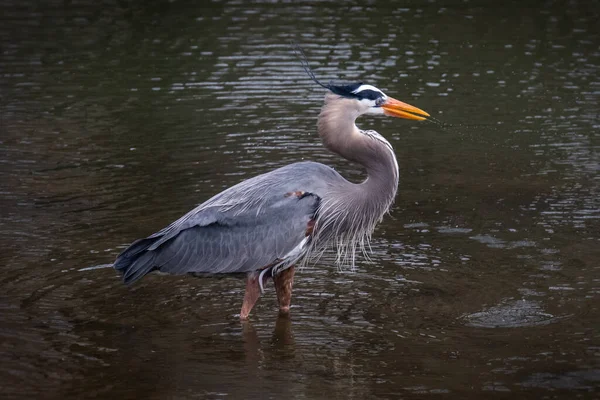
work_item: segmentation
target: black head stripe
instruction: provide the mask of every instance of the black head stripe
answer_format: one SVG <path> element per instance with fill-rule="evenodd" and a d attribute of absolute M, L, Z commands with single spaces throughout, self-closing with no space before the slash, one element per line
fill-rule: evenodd
<path fill-rule="evenodd" d="M 330 90 L 334 93 L 344 97 L 355 98 L 363 98 L 359 94 L 353 93 L 363 84 L 362 82 L 350 84 L 342 85 L 334 85 L 331 81 L 328 86 L 329 90 Z"/>
<path fill-rule="evenodd" d="M 362 99 L 375 100 L 376 100 L 381 97 L 382 97 L 382 93 L 374 90 L 366 89 L 356 93 L 356 96 Z"/>
<path fill-rule="evenodd" d="M 359 91 L 356 91 L 363 86 L 363 82 L 351 84 L 345 85 L 334 85 L 330 83 L 329 88 L 333 93 L 346 97 L 359 99 L 360 100 L 365 99 L 375 101 L 383 97 L 384 97 L 383 93 L 375 88 L 369 85 L 364 85 L 367 87 Z"/>

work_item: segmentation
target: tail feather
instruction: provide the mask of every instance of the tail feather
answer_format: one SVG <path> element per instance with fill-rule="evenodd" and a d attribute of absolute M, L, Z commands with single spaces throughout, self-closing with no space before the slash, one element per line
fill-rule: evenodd
<path fill-rule="evenodd" d="M 127 271 L 124 273 L 123 278 L 125 284 L 130 284 L 140 279 L 147 274 L 152 271 L 155 267 L 155 261 L 156 255 L 152 252 L 145 252 L 131 264 Z"/>
<path fill-rule="evenodd" d="M 156 254 L 151 251 L 147 251 L 150 246 L 158 239 L 147 239 L 141 239 L 136 241 L 121 253 L 117 258 L 114 264 L 114 268 L 123 274 L 123 280 L 125 284 L 130 284 L 140 279 L 154 269 L 155 269 L 155 262 Z"/>

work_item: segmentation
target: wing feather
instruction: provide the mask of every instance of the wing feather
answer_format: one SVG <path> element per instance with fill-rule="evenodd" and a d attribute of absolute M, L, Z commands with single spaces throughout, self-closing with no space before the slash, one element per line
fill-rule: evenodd
<path fill-rule="evenodd" d="M 247 272 L 259 269 L 285 257 L 289 253 L 304 239 L 307 225 L 314 216 L 318 206 L 319 199 L 317 195 L 289 196 L 281 193 L 271 198 L 264 198 L 260 205 L 239 210 L 220 210 L 216 207 L 209 207 L 203 210 L 194 210 L 194 215 L 183 216 L 181 226 L 170 226 L 144 239 L 137 241 L 119 255 L 115 263 L 115 268 L 122 271 L 125 283 L 132 283 L 153 270 L 174 274 L 195 273 L 224 273 Z"/>

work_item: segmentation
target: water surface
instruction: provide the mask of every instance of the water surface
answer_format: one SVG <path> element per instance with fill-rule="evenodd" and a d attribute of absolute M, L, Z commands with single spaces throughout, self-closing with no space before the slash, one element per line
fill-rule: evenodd
<path fill-rule="evenodd" d="M 480 1 L 295 2 L 289 3 L 218 1 L 203 5 L 187 2 L 4 2 L 0 7 L 0 243 L 0 386 L 4 398 L 304 398 L 308 399 L 427 398 L 595 398 L 600 390 L 600 177 L 600 44 L 597 1 L 491 3 Z M 292 40 L 302 44 L 317 75 L 323 80 L 362 80 L 429 112 L 443 124 L 376 118 L 361 118 L 360 126 L 382 132 L 395 147 L 401 170 L 400 191 L 393 210 L 374 233 L 372 261 L 360 260 L 355 271 L 337 271 L 331 256 L 297 274 L 291 319 L 278 319 L 272 287 L 256 307 L 248 324 L 238 322 L 244 282 L 234 279 L 150 276 L 128 289 L 111 268 L 85 269 L 109 262 L 134 239 L 153 233 L 212 195 L 244 179 L 296 161 L 309 159 L 330 164 L 351 180 L 363 178 L 360 169 L 323 149 L 314 126 L 325 92 L 308 79 L 289 48 Z"/>

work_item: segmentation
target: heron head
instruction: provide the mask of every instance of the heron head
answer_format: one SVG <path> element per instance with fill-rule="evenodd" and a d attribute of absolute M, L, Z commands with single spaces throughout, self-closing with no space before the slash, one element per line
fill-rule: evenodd
<path fill-rule="evenodd" d="M 373 86 L 360 82 L 358 83 L 343 85 L 334 85 L 330 83 L 327 88 L 337 95 L 348 98 L 352 98 L 359 102 L 362 114 L 384 114 L 390 116 L 420 121 L 425 119 L 430 116 L 428 113 L 418 108 L 395 99 L 388 96 L 381 90 Z"/>
<path fill-rule="evenodd" d="M 390 97 L 374 86 L 365 84 L 361 82 L 357 83 L 337 85 L 332 82 L 325 84 L 319 81 L 311 69 L 303 49 L 297 43 L 292 43 L 295 52 L 300 60 L 305 71 L 312 80 L 320 86 L 342 97 L 355 99 L 358 103 L 359 114 L 384 114 L 390 116 L 420 121 L 426 119 L 431 116 L 426 112 L 420 109 Z"/>

